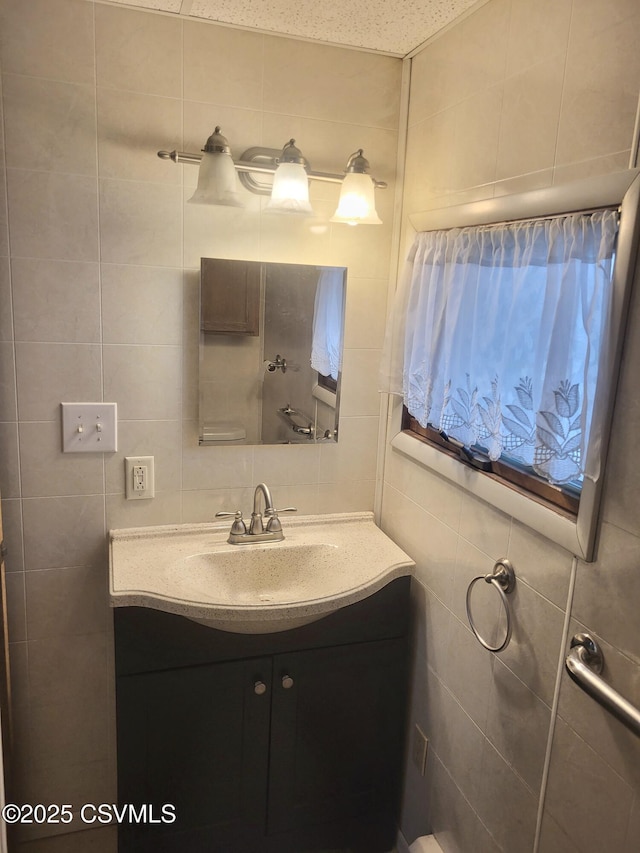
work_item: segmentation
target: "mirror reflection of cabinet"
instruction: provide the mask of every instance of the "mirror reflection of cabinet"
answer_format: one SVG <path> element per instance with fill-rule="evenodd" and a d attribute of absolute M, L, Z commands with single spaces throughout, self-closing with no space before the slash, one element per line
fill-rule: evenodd
<path fill-rule="evenodd" d="M 344 268 L 203 258 L 201 264 L 199 410 L 200 445 L 312 443 L 337 440 L 346 277 Z"/>
<path fill-rule="evenodd" d="M 203 258 L 201 269 L 201 331 L 228 334 L 259 335 L 261 283 L 261 264 L 257 262 Z"/>

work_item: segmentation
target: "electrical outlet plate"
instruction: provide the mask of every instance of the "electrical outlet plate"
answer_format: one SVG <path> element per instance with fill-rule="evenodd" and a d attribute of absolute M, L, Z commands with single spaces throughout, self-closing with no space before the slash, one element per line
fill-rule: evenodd
<path fill-rule="evenodd" d="M 62 446 L 63 452 L 115 452 L 117 448 L 117 403 L 72 403 L 62 402 L 61 406 L 62 418 Z"/>
<path fill-rule="evenodd" d="M 412 761 L 422 777 L 426 774 L 426 769 L 428 746 L 428 739 L 417 724 L 415 725 L 413 734 L 412 745 Z"/>
<path fill-rule="evenodd" d="M 125 457 L 125 491 L 127 500 L 136 500 L 153 498 L 155 494 L 154 471 L 154 456 L 140 456 L 138 457 Z"/>

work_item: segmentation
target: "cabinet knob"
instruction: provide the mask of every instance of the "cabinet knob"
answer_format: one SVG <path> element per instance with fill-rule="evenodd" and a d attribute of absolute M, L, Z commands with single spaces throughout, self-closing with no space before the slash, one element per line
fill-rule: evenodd
<path fill-rule="evenodd" d="M 293 687 L 294 683 L 294 679 L 290 676 L 286 675 L 282 677 L 282 687 L 285 689 L 289 689 Z"/>
<path fill-rule="evenodd" d="M 254 685 L 254 692 L 258 695 L 262 695 L 266 693 L 267 687 L 265 683 L 261 681 L 256 681 Z"/>

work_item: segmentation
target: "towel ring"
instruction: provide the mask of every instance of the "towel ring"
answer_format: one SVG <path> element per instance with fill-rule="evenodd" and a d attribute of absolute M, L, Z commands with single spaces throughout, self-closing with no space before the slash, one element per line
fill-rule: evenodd
<path fill-rule="evenodd" d="M 506 595 L 514 589 L 515 583 L 515 572 L 511 563 L 507 558 L 502 558 L 494 564 L 493 573 L 475 577 L 469 585 L 466 595 L 466 612 L 470 627 L 479 642 L 488 650 L 495 653 L 503 651 L 507 646 L 511 638 L 512 626 L 510 607 Z M 470 601 L 471 593 L 474 586 L 480 579 L 492 584 L 498 591 L 502 600 L 507 622 L 506 635 L 504 641 L 498 646 L 493 647 L 481 636 L 475 626 L 471 612 Z"/>

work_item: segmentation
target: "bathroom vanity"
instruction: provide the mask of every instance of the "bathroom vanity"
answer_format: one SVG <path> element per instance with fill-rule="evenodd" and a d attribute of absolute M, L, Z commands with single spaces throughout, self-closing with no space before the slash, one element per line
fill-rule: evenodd
<path fill-rule="evenodd" d="M 405 572 L 366 597 L 301 627 L 269 633 L 231 633 L 152 607 L 120 606 L 114 609 L 116 652 L 119 803 L 148 804 L 157 823 L 126 824 L 119 827 L 119 851 L 129 853 L 292 853 L 349 848 L 356 853 L 382 853 L 393 847 L 397 830 L 404 737 L 408 667 L 409 578 Z M 162 805 L 174 806 L 176 821 L 161 823 Z"/>
<path fill-rule="evenodd" d="M 356 853 L 383 853 L 394 845 L 398 815 L 406 699 L 411 559 L 375 525 L 371 512 L 288 518 L 283 530 L 266 483 L 257 485 L 250 525 L 233 513 L 233 524 L 192 524 L 118 530 L 110 532 L 110 597 L 115 619 L 119 802 L 147 812 L 147 820 L 120 824 L 119 849 L 123 853 L 305 853 L 349 848 Z"/>

